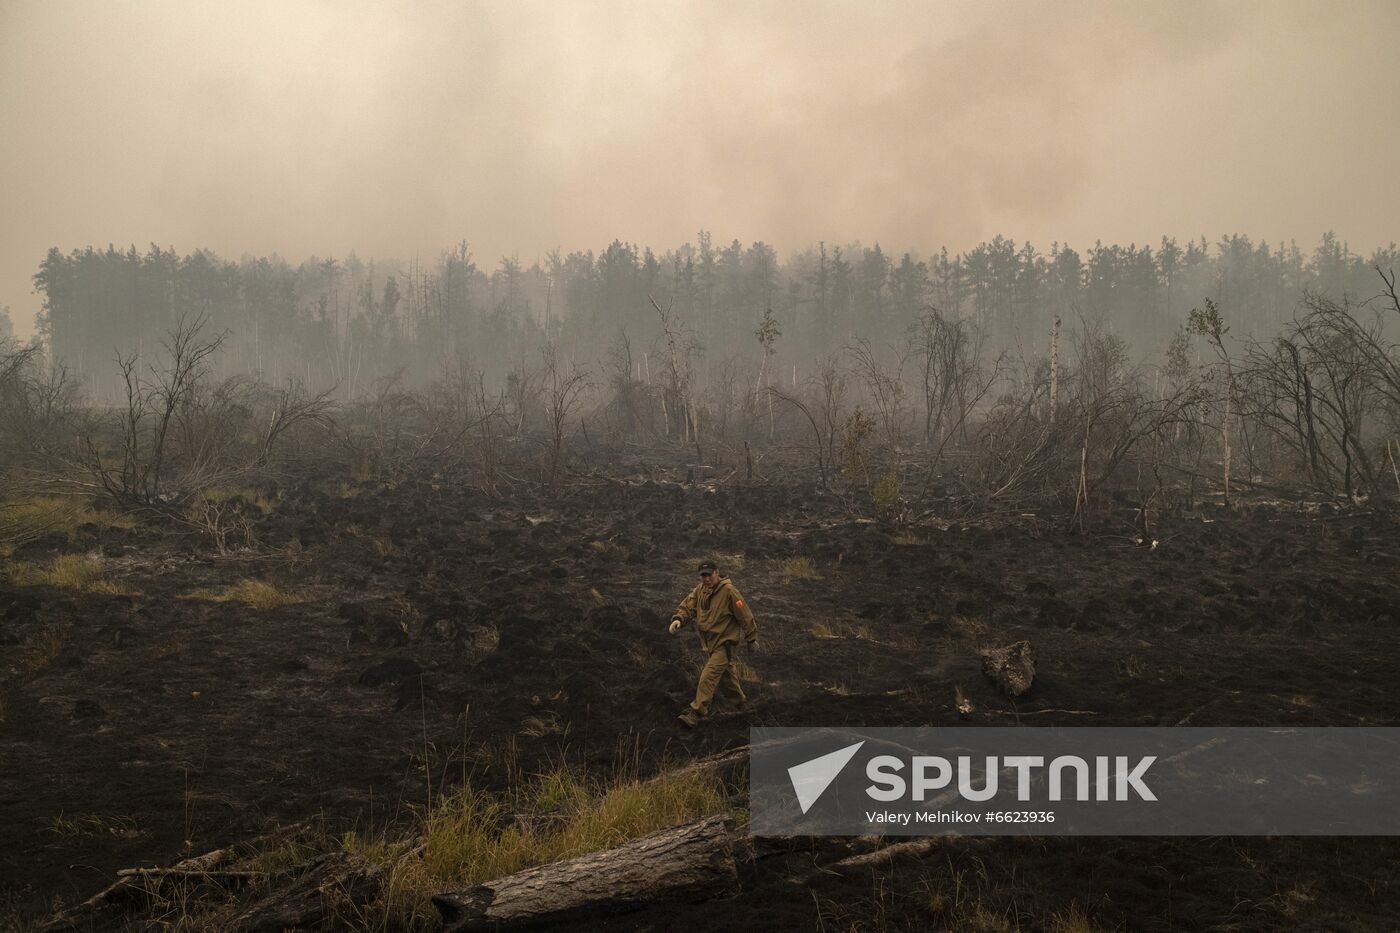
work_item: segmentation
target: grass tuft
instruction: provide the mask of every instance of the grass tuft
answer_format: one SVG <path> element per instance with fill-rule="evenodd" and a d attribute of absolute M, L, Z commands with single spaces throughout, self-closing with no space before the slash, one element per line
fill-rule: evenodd
<path fill-rule="evenodd" d="M 258 609 L 271 609 L 286 605 L 304 602 L 306 598 L 304 594 L 295 590 L 283 589 L 267 581 L 244 580 L 220 590 L 213 590 L 205 588 L 196 589 L 184 594 L 180 598 L 222 602 L 232 601 L 241 602 Z"/>
<path fill-rule="evenodd" d="M 967 641 L 976 641 L 985 638 L 989 631 L 989 626 L 984 620 L 969 616 L 956 615 L 951 619 L 950 630 L 960 636 Z"/>
<path fill-rule="evenodd" d="M 496 651 L 500 643 L 500 633 L 498 627 L 493 624 L 487 624 L 476 630 L 472 638 L 469 654 L 472 660 L 476 661 Z"/>
<path fill-rule="evenodd" d="M 812 558 L 806 557 L 795 557 L 782 560 L 780 564 L 781 573 L 785 580 L 792 580 L 797 579 L 804 580 L 815 579 L 819 576 Z"/>
<path fill-rule="evenodd" d="M 563 734 L 564 728 L 558 717 L 551 713 L 544 716 L 527 718 L 520 729 L 520 734 L 529 737 L 542 737 L 553 735 Z"/>
<path fill-rule="evenodd" d="M 45 564 L 22 562 L 11 565 L 8 569 L 8 576 L 11 582 L 18 586 L 49 586 L 107 595 L 128 596 L 140 595 L 137 591 L 108 579 L 104 560 L 99 555 L 59 555 Z"/>
<path fill-rule="evenodd" d="M 83 499 L 57 496 L 39 496 L 17 501 L 0 504 L 0 548 L 7 549 L 46 534 L 61 534 L 72 540 L 82 526 L 91 525 L 103 528 L 132 529 L 136 522 L 129 516 L 96 508 Z"/>
<path fill-rule="evenodd" d="M 247 862 L 249 870 L 272 874 L 280 873 L 304 864 L 319 853 L 317 847 L 295 839 L 287 839 L 275 843 L 257 851 Z"/>
<path fill-rule="evenodd" d="M 595 540 L 589 543 L 590 548 L 601 558 L 605 560 L 619 561 L 626 557 L 627 553 L 625 548 L 610 540 Z"/>
<path fill-rule="evenodd" d="M 1055 913 L 1051 916 L 1048 929 L 1051 933 L 1099 933 L 1104 929 L 1092 921 L 1084 907 L 1077 903 L 1073 903 L 1064 911 Z"/>
<path fill-rule="evenodd" d="M 207 505 L 216 506 L 239 502 L 253 507 L 263 514 L 270 514 L 274 509 L 274 503 L 254 487 L 220 487 L 203 490 L 191 498 L 188 504 L 188 513 L 192 519 L 202 516 Z"/>

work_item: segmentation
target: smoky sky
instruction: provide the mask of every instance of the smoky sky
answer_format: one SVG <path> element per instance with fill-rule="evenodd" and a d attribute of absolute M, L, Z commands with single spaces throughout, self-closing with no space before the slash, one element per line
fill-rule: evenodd
<path fill-rule="evenodd" d="M 665 250 L 711 229 L 717 242 L 766 240 L 784 253 L 819 241 L 881 243 L 889 250 L 961 250 L 998 233 L 1037 243 L 1154 242 L 1164 233 L 1190 238 L 1234 232 L 1310 246 L 1329 228 L 1363 252 L 1396 239 L 1400 8 L 1395 2 L 1061 3 L 652 2 L 622 3 L 88 2 L 0 0 L 0 299 L 27 334 L 39 304 L 29 280 L 47 248 L 147 244 L 241 254 L 431 257 L 464 238 L 484 267 L 511 253 L 528 264 L 550 249 L 600 248 L 616 237 Z"/>

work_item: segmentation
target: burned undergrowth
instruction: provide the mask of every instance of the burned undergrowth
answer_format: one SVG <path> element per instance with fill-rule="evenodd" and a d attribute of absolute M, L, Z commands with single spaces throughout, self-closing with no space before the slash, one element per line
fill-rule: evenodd
<path fill-rule="evenodd" d="M 190 552 L 186 532 L 173 524 L 85 525 L 16 548 L 9 573 L 3 584 L 3 637 L 16 658 L 3 677 L 3 822 L 15 834 L 1 870 L 17 918 L 87 897 L 125 866 L 170 863 L 316 817 L 319 843 L 388 857 L 472 799 L 514 814 L 523 787 L 546 793 L 552 773 L 596 789 L 617 772 L 621 747 L 637 780 L 746 742 L 748 725 L 954 725 L 962 696 L 981 725 L 1393 725 L 1400 592 L 1382 567 L 1396 565 L 1395 521 L 1383 512 L 1258 501 L 1156 516 L 1150 541 L 1136 534 L 1127 508 L 1121 533 L 1079 534 L 1034 519 L 887 524 L 852 513 L 849 500 L 811 484 L 684 482 L 686 467 L 655 462 L 580 477 L 564 490 L 491 496 L 440 470 L 388 481 L 329 476 L 276 495 L 256 526 L 258 549 Z M 1266 925 L 1338 915 L 1376 926 L 1397 904 L 1389 840 L 951 840 L 926 854 L 794 889 L 789 879 L 822 848 L 753 855 L 738 898 L 632 916 L 622 927 L 698 922 L 876 928 L 953 925 L 990 929 L 1046 928 L 1078 918 L 1109 930 L 1157 916 L 1185 925 Z M 743 659 L 750 712 L 719 716 L 693 735 L 674 724 L 699 665 L 697 647 L 664 631 L 698 556 L 724 559 L 761 619 L 764 653 Z M 978 650 L 1025 638 L 1036 644 L 1040 670 L 1030 694 L 1008 701 L 980 674 Z M 415 926 L 424 916 L 397 903 L 355 922 Z M 101 566 L 101 576 L 54 574 L 73 560 Z"/>

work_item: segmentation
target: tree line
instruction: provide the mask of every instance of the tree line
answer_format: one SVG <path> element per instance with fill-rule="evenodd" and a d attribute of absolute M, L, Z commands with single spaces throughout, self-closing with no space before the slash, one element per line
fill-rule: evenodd
<path fill-rule="evenodd" d="M 1302 292 L 1363 297 L 1376 293 L 1375 269 L 1396 265 L 1395 244 L 1362 256 L 1329 232 L 1307 253 L 1295 244 L 1270 245 L 1239 234 L 1183 243 L 1165 236 L 1156 247 L 1097 243 L 1083 252 L 1056 242 L 1047 251 L 1000 236 L 961 253 L 897 254 L 876 246 L 815 244 L 783 260 L 764 242 L 718 244 L 703 230 L 694 241 L 661 253 L 616 240 L 600 251 L 553 252 L 527 266 L 510 256 L 489 267 L 479 264 L 464 241 L 428 263 L 311 258 L 295 266 L 275 256 L 226 260 L 205 249 L 186 254 L 163 248 L 50 250 L 33 279 L 43 302 L 39 325 L 51 355 L 93 399 L 115 398 L 123 388 L 113 361 L 121 354 L 158 352 L 160 341 L 182 315 L 197 314 L 225 338 L 218 368 L 278 385 L 292 380 L 348 399 L 366 397 L 391 375 L 421 386 L 466 359 L 492 380 L 503 379 L 546 344 L 561 347 L 572 362 L 596 362 L 614 353 L 620 335 L 626 335 L 634 376 L 650 383 L 672 363 L 664 346 L 667 317 L 688 333 L 689 349 L 707 360 L 695 380 L 701 385 L 731 358 L 760 359 L 767 382 L 798 382 L 816 361 L 861 339 L 878 355 L 907 340 L 930 308 L 949 320 L 965 320 L 990 352 L 1041 353 L 1057 320 L 1095 320 L 1143 351 L 1162 353 L 1190 310 L 1208 297 L 1229 310 L 1236 337 L 1273 335 L 1293 318 Z M 782 341 L 754 339 L 766 320 Z"/>

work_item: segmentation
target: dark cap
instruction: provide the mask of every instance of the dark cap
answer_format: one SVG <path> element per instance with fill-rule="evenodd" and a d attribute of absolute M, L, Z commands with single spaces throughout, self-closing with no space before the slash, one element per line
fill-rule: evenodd
<path fill-rule="evenodd" d="M 716 563 L 710 560 L 700 562 L 698 569 L 698 573 L 714 572 L 718 570 Z"/>

